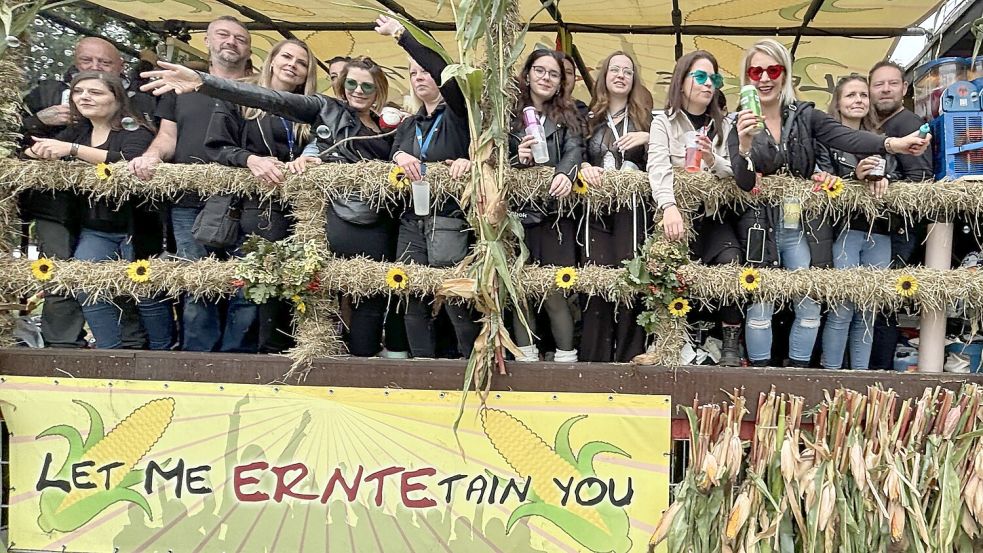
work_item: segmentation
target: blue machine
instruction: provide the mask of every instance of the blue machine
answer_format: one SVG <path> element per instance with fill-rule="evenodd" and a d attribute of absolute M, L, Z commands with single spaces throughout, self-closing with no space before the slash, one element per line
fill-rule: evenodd
<path fill-rule="evenodd" d="M 955 179 L 962 176 L 983 175 L 983 111 L 979 111 L 979 98 L 976 97 L 976 112 L 960 111 L 953 111 L 945 113 L 931 121 L 931 127 L 935 169 L 935 177 L 938 181 L 944 178 Z"/>
<path fill-rule="evenodd" d="M 980 112 L 981 106 L 978 87 L 974 82 L 964 81 L 958 81 L 944 89 L 942 97 L 942 112 Z"/>

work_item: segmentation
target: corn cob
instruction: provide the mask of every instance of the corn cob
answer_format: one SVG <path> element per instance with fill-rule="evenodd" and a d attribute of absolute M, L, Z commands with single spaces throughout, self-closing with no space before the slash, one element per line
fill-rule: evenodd
<path fill-rule="evenodd" d="M 668 537 L 669 531 L 673 520 L 677 515 L 683 504 L 681 501 L 675 501 L 663 515 L 658 524 L 650 540 L 649 545 L 653 546 L 657 545 L 663 541 Z"/>
<path fill-rule="evenodd" d="M 578 469 L 562 458 L 545 441 L 522 422 L 503 410 L 486 408 L 481 411 L 481 417 L 484 430 L 494 447 L 510 467 L 523 478 L 531 478 L 531 486 L 533 491 L 544 504 L 560 506 L 562 497 L 560 489 L 553 483 L 553 477 L 562 482 L 580 478 Z M 574 501 L 568 501 L 564 508 L 602 530 L 608 529 L 596 510 L 582 507 Z"/>
<path fill-rule="evenodd" d="M 728 517 L 725 529 L 725 538 L 729 541 L 733 541 L 746 523 L 750 513 L 751 501 L 747 491 L 744 491 L 735 499 L 733 507 Z"/>
<path fill-rule="evenodd" d="M 137 408 L 108 433 L 83 454 L 81 461 L 92 461 L 97 468 L 113 462 L 123 462 L 122 466 L 118 467 L 111 472 L 108 490 L 114 489 L 152 448 L 160 438 L 172 420 L 175 401 L 171 398 L 161 398 L 149 402 Z M 58 511 L 62 511 L 87 497 L 105 490 L 98 488 L 76 489 L 69 493 L 58 507 Z"/>

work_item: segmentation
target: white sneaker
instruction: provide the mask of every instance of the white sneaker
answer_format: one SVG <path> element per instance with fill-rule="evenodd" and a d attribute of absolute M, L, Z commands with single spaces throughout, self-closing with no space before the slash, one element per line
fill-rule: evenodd
<path fill-rule="evenodd" d="M 578 353 L 576 349 L 570 350 L 565 350 L 557 349 L 554 356 L 554 362 L 573 363 L 578 361 L 577 353 Z"/>
<path fill-rule="evenodd" d="M 951 352 L 947 356 L 943 367 L 943 371 L 949 373 L 966 374 L 970 373 L 970 362 L 967 356 Z"/>
<path fill-rule="evenodd" d="M 409 352 L 403 351 L 391 351 L 384 349 L 379 353 L 379 357 L 386 359 L 409 359 Z"/>

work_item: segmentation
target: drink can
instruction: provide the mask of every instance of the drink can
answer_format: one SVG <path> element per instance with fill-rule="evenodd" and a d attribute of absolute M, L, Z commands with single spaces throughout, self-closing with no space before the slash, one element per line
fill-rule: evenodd
<path fill-rule="evenodd" d="M 742 110 L 750 110 L 760 119 L 763 114 L 759 94 L 754 85 L 746 85 L 741 88 L 740 93 L 740 106 Z M 756 128 L 760 130 L 764 128 L 764 122 L 759 120 L 759 122 Z"/>
<path fill-rule="evenodd" d="M 870 171 L 866 177 L 866 180 L 871 181 L 878 181 L 885 177 L 886 167 L 886 159 L 880 156 L 873 156 L 879 163 L 873 168 Z"/>

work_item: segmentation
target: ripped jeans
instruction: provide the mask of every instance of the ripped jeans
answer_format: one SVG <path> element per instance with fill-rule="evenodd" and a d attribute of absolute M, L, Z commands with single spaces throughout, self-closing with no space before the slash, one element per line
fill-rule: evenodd
<path fill-rule="evenodd" d="M 791 360 L 806 363 L 810 361 L 821 323 L 821 305 L 810 297 L 796 298 L 794 306 L 795 318 L 789 337 L 789 356 Z M 774 311 L 774 303 L 754 303 L 747 309 L 745 335 L 748 356 L 751 362 L 771 360 L 772 340 L 772 319 Z M 808 244 L 801 228 L 797 230 L 782 229 L 780 223 L 774 228 L 780 258 L 781 266 L 789 270 L 808 269 L 811 263 L 811 256 Z"/>

